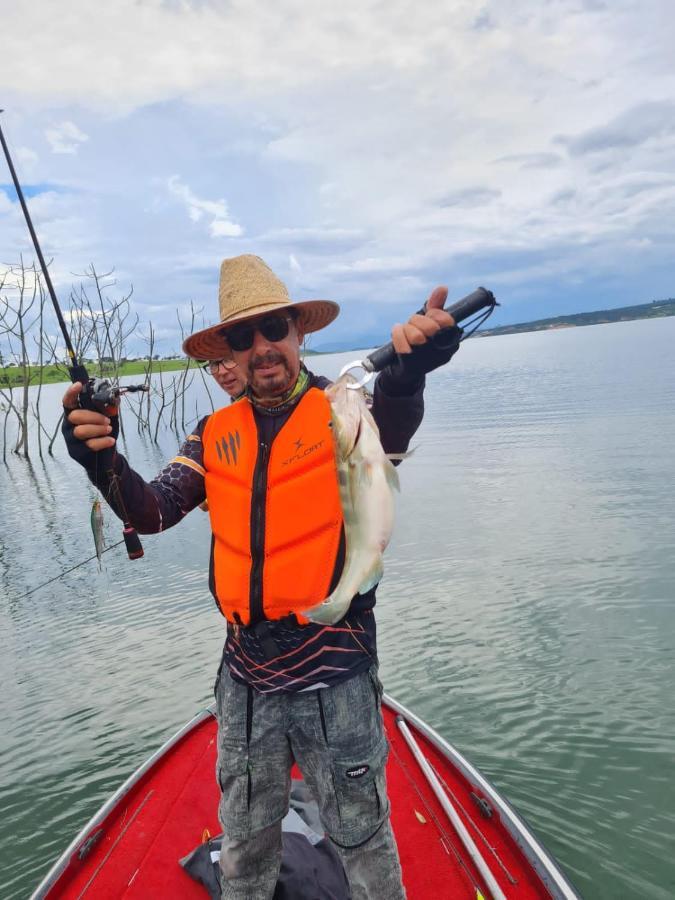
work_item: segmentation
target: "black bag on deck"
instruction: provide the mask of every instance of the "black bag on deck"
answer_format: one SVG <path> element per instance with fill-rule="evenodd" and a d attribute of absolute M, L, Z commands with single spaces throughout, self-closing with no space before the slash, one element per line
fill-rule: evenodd
<path fill-rule="evenodd" d="M 320 826 L 316 804 L 310 797 L 304 783 L 294 781 L 291 794 L 291 809 L 282 823 L 282 859 L 279 877 L 272 900 L 350 900 L 349 887 L 340 858 L 328 839 L 321 838 L 317 832 Z M 219 858 L 222 836 L 217 836 L 200 845 L 180 862 L 188 875 L 203 885 L 213 900 L 221 900 Z"/>

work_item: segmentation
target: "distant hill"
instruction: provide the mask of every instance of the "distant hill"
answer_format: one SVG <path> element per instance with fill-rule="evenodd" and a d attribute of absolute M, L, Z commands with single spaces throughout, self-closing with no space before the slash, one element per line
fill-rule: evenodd
<path fill-rule="evenodd" d="M 645 304 L 602 310 L 572 314 L 478 330 L 474 336 L 479 337 L 582 326 L 657 317 L 675 316 L 675 298 L 669 298 Z M 346 340 L 321 343 L 306 351 L 304 355 L 319 355 L 328 353 L 357 352 L 376 347 L 389 341 L 390 337 L 383 334 L 379 338 L 375 335 L 362 335 Z"/>
<path fill-rule="evenodd" d="M 476 333 L 477 337 L 543 330 L 582 326 L 640 319 L 673 316 L 675 315 L 675 299 L 671 298 L 640 305 L 566 315 L 482 330 Z"/>

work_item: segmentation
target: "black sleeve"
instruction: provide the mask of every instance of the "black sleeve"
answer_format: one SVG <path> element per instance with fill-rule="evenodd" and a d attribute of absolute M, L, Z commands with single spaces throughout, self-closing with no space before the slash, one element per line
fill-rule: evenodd
<path fill-rule="evenodd" d="M 379 430 L 381 442 L 385 453 L 404 453 L 408 448 L 411 439 L 417 430 L 423 418 L 424 410 L 424 400 L 423 396 L 425 381 L 423 376 L 411 393 L 395 393 L 396 385 L 393 394 L 389 392 L 390 384 L 379 374 L 374 387 L 373 402 L 371 411 Z"/>
<path fill-rule="evenodd" d="M 206 419 L 202 420 L 193 434 L 189 435 L 174 459 L 149 483 L 130 467 L 125 457 L 116 450 L 94 453 L 73 435 L 70 423 L 64 417 L 63 432 L 69 454 L 84 467 L 90 480 L 99 490 L 116 515 L 136 528 L 139 533 L 157 533 L 178 523 L 187 513 L 205 499 L 201 435 Z"/>
<path fill-rule="evenodd" d="M 427 373 L 447 363 L 458 349 L 461 341 L 462 329 L 455 326 L 445 331 L 443 345 L 439 346 L 432 341 L 420 347 L 414 348 L 412 353 L 397 355 L 395 362 L 383 369 L 375 383 L 372 412 L 379 429 L 383 447 L 386 453 L 402 453 L 407 450 L 412 437 L 421 423 L 424 413 L 424 402 L 423 395 Z"/>

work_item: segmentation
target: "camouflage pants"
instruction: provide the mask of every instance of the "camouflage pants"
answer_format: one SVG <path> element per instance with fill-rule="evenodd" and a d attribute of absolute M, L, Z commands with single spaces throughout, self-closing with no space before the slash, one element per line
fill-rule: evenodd
<path fill-rule="evenodd" d="M 224 834 L 220 863 L 223 900 L 271 900 L 281 864 L 281 821 L 289 807 L 290 770 L 296 760 L 319 806 L 321 820 L 342 859 L 350 885 L 353 900 L 401 900 L 405 897 L 397 852 L 390 824 L 384 772 L 388 749 L 380 711 L 381 689 L 376 667 L 335 686 L 310 692 L 261 694 L 233 680 L 224 666 L 216 686 L 218 725 L 218 754 L 217 775 L 222 794 L 219 815 Z"/>

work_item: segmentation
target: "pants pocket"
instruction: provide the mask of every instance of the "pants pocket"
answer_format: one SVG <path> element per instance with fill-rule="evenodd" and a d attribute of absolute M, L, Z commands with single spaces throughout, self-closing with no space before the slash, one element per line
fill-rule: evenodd
<path fill-rule="evenodd" d="M 343 847 L 354 847 L 363 844 L 375 834 L 389 813 L 389 807 L 386 792 L 385 766 L 388 755 L 388 745 L 384 737 L 371 752 L 360 755 L 356 752 L 335 757 L 332 762 L 332 775 L 336 804 L 336 820 L 328 830 L 333 841 Z"/>
<path fill-rule="evenodd" d="M 217 776 L 221 792 L 219 816 L 224 832 L 230 839 L 242 840 L 283 818 L 288 810 L 291 760 L 277 755 L 261 758 L 260 752 L 250 752 L 248 748 L 236 748 L 220 745 Z"/>
<path fill-rule="evenodd" d="M 251 792 L 251 776 L 247 753 L 220 747 L 217 768 L 217 778 L 221 793 L 219 808 L 219 818 L 225 834 L 231 839 L 238 840 L 248 837 L 253 831 L 250 814 Z"/>

